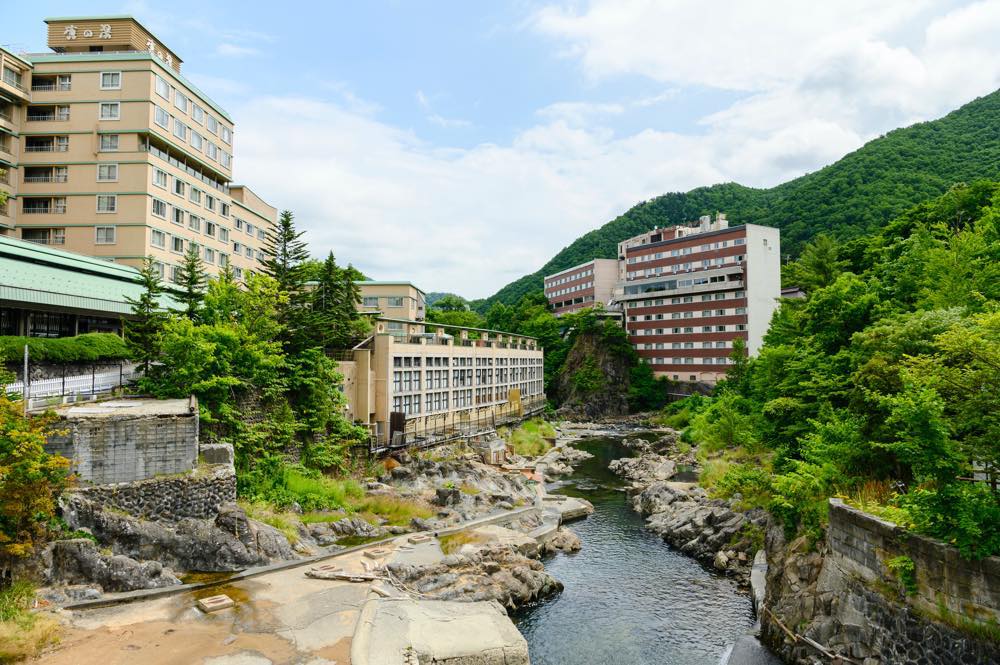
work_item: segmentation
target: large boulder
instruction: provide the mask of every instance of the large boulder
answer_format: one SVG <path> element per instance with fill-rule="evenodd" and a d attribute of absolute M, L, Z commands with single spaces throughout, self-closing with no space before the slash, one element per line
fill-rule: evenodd
<path fill-rule="evenodd" d="M 123 555 L 110 555 L 101 553 L 91 539 L 79 539 L 55 541 L 51 549 L 51 566 L 49 570 L 49 583 L 74 585 L 95 584 L 107 592 L 131 591 L 179 585 L 181 581 L 158 561 L 141 562 Z"/>

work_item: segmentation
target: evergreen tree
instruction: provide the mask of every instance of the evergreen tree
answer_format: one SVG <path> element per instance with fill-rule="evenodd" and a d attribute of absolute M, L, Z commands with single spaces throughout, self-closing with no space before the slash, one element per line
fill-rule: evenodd
<path fill-rule="evenodd" d="M 159 301 L 163 291 L 163 287 L 158 269 L 152 257 L 146 257 L 139 273 L 139 282 L 144 290 L 138 298 L 125 297 L 131 306 L 133 318 L 125 323 L 125 340 L 133 360 L 141 364 L 144 373 L 148 373 L 151 364 L 159 359 L 162 334 L 168 315 L 161 307 Z"/>
<path fill-rule="evenodd" d="M 326 348 L 343 348 L 353 343 L 358 318 L 357 305 L 360 300 L 360 290 L 353 278 L 352 270 L 338 267 L 332 251 L 323 263 L 319 272 L 316 287 L 312 292 L 311 313 L 312 317 L 311 334 L 315 346 Z"/>
<path fill-rule="evenodd" d="M 304 280 L 305 262 L 310 258 L 305 243 L 301 238 L 305 231 L 295 230 L 294 217 L 291 211 L 286 210 L 281 213 L 277 225 L 267 232 L 264 252 L 266 256 L 263 272 L 276 280 L 281 290 L 293 294 L 300 289 Z"/>
<path fill-rule="evenodd" d="M 177 282 L 182 291 L 178 298 L 184 306 L 183 312 L 186 317 L 192 320 L 196 319 L 202 306 L 207 279 L 200 253 L 200 247 L 194 243 L 189 243 L 182 265 L 178 273 Z"/>

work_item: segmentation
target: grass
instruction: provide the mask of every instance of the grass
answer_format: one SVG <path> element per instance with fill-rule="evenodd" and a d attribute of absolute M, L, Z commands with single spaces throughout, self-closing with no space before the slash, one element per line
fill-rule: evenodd
<path fill-rule="evenodd" d="M 470 531 L 460 531 L 458 532 L 442 536 L 439 539 L 441 549 L 444 554 L 451 554 L 457 552 L 463 546 L 467 544 L 475 544 L 485 542 L 484 538 Z"/>
<path fill-rule="evenodd" d="M 249 502 L 240 501 L 239 504 L 250 518 L 271 526 L 280 531 L 293 546 L 299 541 L 298 525 L 300 521 L 298 516 L 289 511 L 280 511 L 263 501 Z"/>
<path fill-rule="evenodd" d="M 53 618 L 29 612 L 34 598 L 34 588 L 28 582 L 16 581 L 7 589 L 0 591 L 0 663 L 14 662 L 37 655 L 44 647 L 58 639 L 59 625 Z"/>
<path fill-rule="evenodd" d="M 534 418 L 523 423 L 516 429 L 506 434 L 505 438 L 511 443 L 516 454 L 527 457 L 534 457 L 542 455 L 550 449 L 553 445 L 545 439 L 556 438 L 556 431 L 551 424 L 539 418 Z"/>
<path fill-rule="evenodd" d="M 477 495 L 482 491 L 477 487 L 468 483 L 462 483 L 459 487 L 460 492 L 467 495 Z"/>
<path fill-rule="evenodd" d="M 350 506 L 363 517 L 367 515 L 374 515 L 385 519 L 391 525 L 407 526 L 413 518 L 427 519 L 433 516 L 434 512 L 429 505 L 421 501 L 386 495 L 367 495 Z"/>
<path fill-rule="evenodd" d="M 290 494 L 304 498 L 300 503 L 309 503 L 317 507 L 334 509 L 347 506 L 352 499 L 358 499 L 364 496 L 364 490 L 358 482 L 352 478 L 344 478 L 338 479 L 325 476 L 311 477 L 298 472 L 294 469 L 286 469 L 284 477 L 284 487 Z"/>

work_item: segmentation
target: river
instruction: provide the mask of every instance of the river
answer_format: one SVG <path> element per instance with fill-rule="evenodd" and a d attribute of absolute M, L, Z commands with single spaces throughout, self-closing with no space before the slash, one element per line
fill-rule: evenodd
<path fill-rule="evenodd" d="M 692 559 L 676 551 L 644 528 L 643 519 L 630 508 L 620 480 L 606 468 L 611 460 L 629 455 L 618 439 L 602 438 L 582 441 L 574 445 L 595 455 L 580 465 L 571 479 L 550 485 L 550 491 L 586 498 L 595 505 L 595 514 L 570 526 L 584 542 L 582 552 L 568 555 L 560 554 L 545 561 L 546 569 L 566 585 L 562 593 L 521 611 L 514 619 L 527 640 L 533 665 L 720 665 L 770 665 L 779 662 L 748 636 L 755 623 L 750 598 L 738 592 L 733 581 L 709 571 Z M 728 654 L 735 642 L 737 646 L 731 659 Z"/>

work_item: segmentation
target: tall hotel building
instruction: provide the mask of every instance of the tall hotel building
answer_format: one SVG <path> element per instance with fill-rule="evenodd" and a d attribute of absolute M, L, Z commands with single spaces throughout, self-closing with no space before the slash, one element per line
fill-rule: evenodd
<path fill-rule="evenodd" d="M 548 276 L 544 277 L 544 290 L 556 316 L 601 304 L 607 306 L 611 300 L 618 277 L 618 262 L 613 259 L 593 259 L 593 260 Z"/>
<path fill-rule="evenodd" d="M 676 380 L 714 382 L 725 376 L 734 340 L 742 337 L 751 355 L 759 349 L 780 295 L 780 237 L 778 229 L 751 224 L 730 227 L 722 214 L 713 221 L 705 215 L 696 226 L 678 226 L 647 232 L 619 244 L 620 280 L 616 297 L 623 307 L 626 330 L 639 355 L 652 364 L 655 373 Z"/>
<path fill-rule="evenodd" d="M 743 338 L 751 355 L 759 349 L 780 295 L 780 237 L 778 229 L 751 224 L 731 226 L 721 213 L 714 221 L 706 215 L 696 225 L 658 228 L 619 243 L 614 292 L 611 303 L 622 309 L 624 325 L 638 354 L 652 365 L 655 374 L 681 381 L 714 382 L 725 376 L 735 338 Z M 545 290 L 551 307 L 557 314 L 592 305 L 589 279 L 578 276 L 598 260 L 544 278 Z M 561 292 L 566 288 L 573 289 L 568 295 Z"/>
<path fill-rule="evenodd" d="M 0 186 L 11 198 L 0 210 L 0 234 L 134 266 L 151 255 L 166 279 L 173 278 L 187 249 L 196 245 L 211 275 L 230 263 L 239 279 L 260 266 L 266 230 L 274 223 L 277 211 L 244 186 L 232 184 L 234 130 L 232 118 L 181 74 L 181 59 L 134 19 L 125 15 L 47 19 L 50 53 L 17 55 L 0 50 L 0 170 Z"/>

